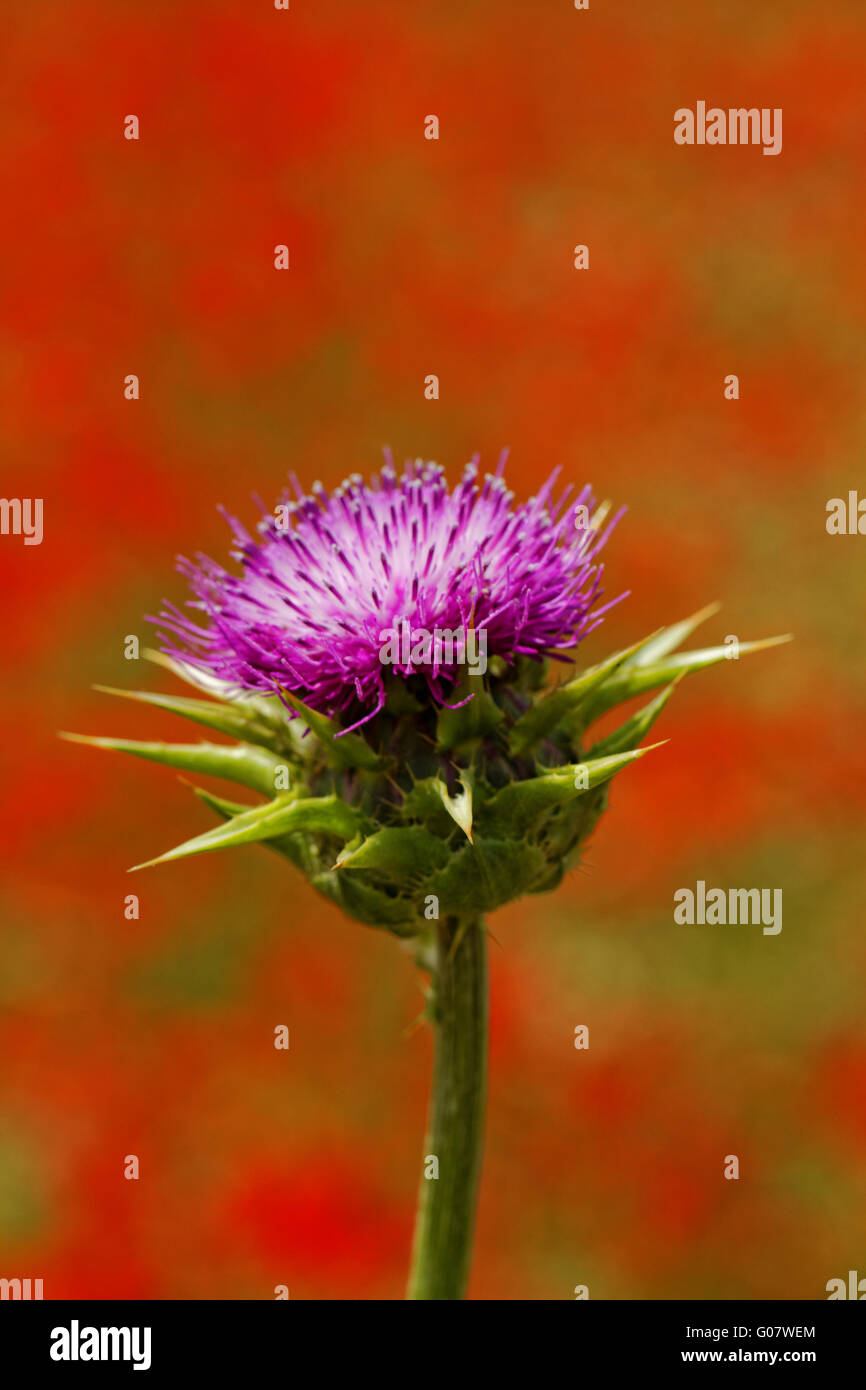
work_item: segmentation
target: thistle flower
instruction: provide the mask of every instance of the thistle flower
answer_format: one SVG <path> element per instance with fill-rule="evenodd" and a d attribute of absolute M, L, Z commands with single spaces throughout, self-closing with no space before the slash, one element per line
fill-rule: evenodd
<path fill-rule="evenodd" d="M 294 478 L 296 501 L 285 498 L 274 514 L 264 512 L 257 542 L 236 519 L 229 517 L 243 574 L 236 576 L 206 557 L 179 561 L 207 623 L 201 624 L 169 604 L 160 621 L 175 637 L 165 647 L 191 666 L 240 689 L 279 695 L 285 688 L 315 709 L 334 716 L 356 706 L 356 725 L 371 719 L 385 704 L 384 632 L 409 632 L 392 670 L 405 679 L 421 673 L 435 702 L 442 704 L 461 673 L 453 660 L 440 660 L 433 645 L 424 659 L 424 633 L 473 629 L 485 633 L 486 654 L 541 659 L 575 645 L 600 622 L 604 609 L 595 608 L 603 571 L 596 558 L 618 517 L 605 530 L 573 524 L 589 514 L 594 502 L 588 486 L 567 509 L 569 487 L 554 505 L 551 500 L 558 469 L 534 498 L 517 509 L 503 479 L 505 456 L 479 487 L 477 461 L 467 465 L 460 485 L 449 491 L 439 464 L 409 462 L 399 478 L 390 460 L 369 486 L 355 473 L 330 496 L 318 482 L 306 496 Z M 411 660 L 420 640 L 422 657 Z"/>
<path fill-rule="evenodd" d="M 399 479 L 390 461 L 369 487 L 355 474 L 329 497 L 320 485 L 262 516 L 258 541 L 233 520 L 239 576 L 204 558 L 180 564 L 192 586 L 195 617 L 168 606 L 160 619 L 165 650 L 147 655 L 208 696 L 204 699 L 140 692 L 108 692 L 157 705 L 232 738 L 234 743 L 154 744 L 110 738 L 68 737 L 236 783 L 260 796 L 242 803 L 195 789 L 220 822 L 150 864 L 255 842 L 265 843 L 301 870 L 316 889 L 357 920 L 405 938 L 432 979 L 426 1013 L 437 1035 L 428 1153 L 439 1160 L 439 1181 L 422 1181 L 410 1290 L 413 1298 L 461 1298 L 468 1274 L 483 1125 L 486 1065 L 486 982 L 484 914 L 525 894 L 550 891 L 576 861 L 605 806 L 611 778 L 658 745 L 641 746 L 681 677 L 729 656 L 729 645 L 678 651 L 714 605 L 545 690 L 550 657 L 561 661 L 602 620 L 600 552 L 619 516 L 604 526 L 607 507 L 595 508 L 590 489 L 552 501 L 555 474 L 529 503 L 516 507 L 499 469 L 479 483 L 474 462 L 451 492 L 436 464 L 409 463 Z M 422 634 L 472 629 L 486 633 L 485 662 L 474 663 Z M 601 738 L 592 728 L 601 715 L 644 693 L 652 699 Z M 399 629 L 410 636 L 409 649 L 399 642 L 384 660 L 383 634 Z M 787 639 L 738 644 L 740 656 Z"/>

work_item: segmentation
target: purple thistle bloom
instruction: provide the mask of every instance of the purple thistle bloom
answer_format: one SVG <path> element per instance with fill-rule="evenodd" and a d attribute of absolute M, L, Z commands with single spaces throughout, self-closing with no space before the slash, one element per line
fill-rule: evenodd
<path fill-rule="evenodd" d="M 570 487 L 551 505 L 557 469 L 534 497 L 516 508 L 502 476 L 506 457 L 479 485 L 477 460 L 467 465 L 460 483 L 450 492 L 439 464 L 408 461 L 399 477 L 386 453 L 386 465 L 368 486 L 355 473 L 329 496 L 319 482 L 307 496 L 292 476 L 297 500 L 287 500 L 270 515 L 264 507 L 257 540 L 228 515 L 243 573 L 233 574 L 205 556 L 178 562 L 196 597 L 186 605 L 207 615 L 205 626 L 168 604 L 159 621 L 175 636 L 160 635 L 168 653 L 235 688 L 278 695 L 287 690 L 316 710 L 333 716 L 354 706 L 364 724 L 385 704 L 383 634 L 409 625 L 413 633 L 440 630 L 485 632 L 488 656 L 544 658 L 574 646 L 594 628 L 611 603 L 597 609 L 603 567 L 596 559 L 620 513 L 604 529 L 575 523 L 591 513 L 595 502 L 588 486 L 566 508 Z M 393 665 L 400 676 L 423 675 L 434 700 L 439 704 L 462 672 L 433 648 L 430 659 Z"/>

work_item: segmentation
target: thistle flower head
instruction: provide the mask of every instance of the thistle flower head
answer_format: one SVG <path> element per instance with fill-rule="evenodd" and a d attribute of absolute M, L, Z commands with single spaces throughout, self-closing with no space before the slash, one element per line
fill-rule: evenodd
<path fill-rule="evenodd" d="M 110 692 L 160 707 L 230 738 L 233 742 L 153 743 L 84 736 L 83 742 L 123 751 L 182 770 L 235 783 L 263 800 L 235 802 L 202 788 L 194 789 L 220 822 L 150 863 L 254 843 L 264 843 L 295 865 L 318 891 L 360 922 L 426 941 L 435 913 L 478 915 L 528 893 L 550 892 L 579 857 L 605 806 L 611 779 L 651 751 L 644 742 L 684 673 L 727 661 L 729 645 L 679 651 L 679 647 L 716 608 L 704 609 L 545 690 L 546 661 L 572 648 L 599 622 L 602 570 L 597 558 L 617 517 L 603 530 L 604 506 L 594 513 L 590 489 L 552 501 L 556 473 L 528 503 L 516 507 L 499 470 L 480 481 L 475 462 L 452 491 L 436 464 L 408 463 L 400 477 L 389 463 L 368 486 L 355 474 L 328 497 L 320 483 L 263 517 L 255 539 L 233 519 L 239 575 L 204 557 L 182 566 L 191 581 L 198 618 L 169 607 L 162 616 L 166 654 L 144 652 L 197 690 L 196 698 L 141 691 Z M 485 633 L 485 670 L 458 670 L 454 651 L 414 647 L 415 633 L 459 629 Z M 395 677 L 387 678 L 382 635 L 408 626 L 413 647 L 392 657 Z M 625 702 L 645 694 L 652 698 L 611 732 L 598 734 L 597 721 Z M 740 656 L 786 639 L 739 644 Z"/>
<path fill-rule="evenodd" d="M 503 478 L 504 455 L 496 472 L 480 479 L 476 460 L 467 465 L 461 481 L 450 490 L 439 465 L 414 461 L 398 475 L 390 460 L 368 485 L 355 473 L 330 495 L 318 482 L 306 496 L 294 478 L 296 497 L 263 514 L 256 538 L 230 516 L 240 576 L 204 556 L 179 562 L 196 598 L 187 606 L 197 609 L 203 621 L 168 605 L 160 617 L 166 651 L 234 688 L 268 694 L 290 692 L 312 708 L 331 716 L 350 711 L 351 728 L 371 718 L 385 704 L 385 671 L 381 649 L 388 633 L 408 634 L 392 666 L 400 677 L 423 676 L 435 703 L 444 704 L 460 675 L 452 648 L 416 640 L 414 634 L 483 632 L 486 656 L 544 658 L 574 647 L 599 622 L 602 569 L 597 558 L 618 515 L 602 530 L 603 510 L 591 517 L 595 504 L 588 486 L 569 503 L 571 488 L 552 501 L 558 469 L 530 501 L 516 506 Z"/>

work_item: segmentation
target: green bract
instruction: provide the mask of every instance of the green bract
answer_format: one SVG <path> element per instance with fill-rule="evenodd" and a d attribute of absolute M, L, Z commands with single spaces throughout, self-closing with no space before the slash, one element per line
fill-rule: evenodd
<path fill-rule="evenodd" d="M 544 689 L 546 665 L 524 657 L 511 667 L 494 657 L 485 676 L 468 677 L 453 693 L 453 708 L 431 705 L 423 683 L 391 676 L 386 707 L 358 733 L 341 734 L 338 724 L 284 693 L 294 719 L 278 698 L 245 695 L 236 699 L 191 668 L 157 653 L 145 654 L 203 692 L 207 699 L 125 691 L 107 691 L 169 710 L 237 741 L 169 744 L 64 735 L 79 742 L 127 752 L 186 771 L 232 781 L 264 798 L 253 804 L 229 801 L 196 787 L 197 794 L 220 819 L 213 828 L 147 862 L 152 864 L 259 841 L 290 860 L 317 890 L 358 921 L 408 938 L 420 934 L 439 913 L 463 916 L 486 913 L 525 894 L 550 891 L 577 861 L 607 802 L 609 780 L 659 744 L 640 747 L 682 675 L 731 656 L 729 645 L 684 652 L 676 650 L 714 607 L 662 630 L 552 689 Z M 656 691 L 655 697 L 602 738 L 593 731 L 596 720 L 624 701 Z M 739 654 L 761 650 L 787 638 L 739 644 Z"/>

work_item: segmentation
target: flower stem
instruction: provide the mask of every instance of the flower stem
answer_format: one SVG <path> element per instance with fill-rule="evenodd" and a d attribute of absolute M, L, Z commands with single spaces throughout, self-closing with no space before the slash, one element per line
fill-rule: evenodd
<path fill-rule="evenodd" d="M 464 1297 L 469 1274 L 481 1162 L 486 1094 L 487 1048 L 487 991 L 486 934 L 483 919 L 448 916 L 437 923 L 436 960 L 433 982 L 435 1007 L 435 1052 L 433 1082 L 425 1154 L 425 1174 L 421 1179 L 408 1297 L 415 1300 L 452 1300 Z M 433 1157 L 438 1161 L 438 1176 L 430 1175 Z"/>

